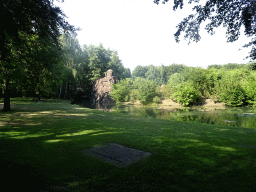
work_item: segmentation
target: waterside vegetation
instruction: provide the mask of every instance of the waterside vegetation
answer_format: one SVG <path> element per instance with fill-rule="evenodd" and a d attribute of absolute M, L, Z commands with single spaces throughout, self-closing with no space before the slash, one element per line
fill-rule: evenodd
<path fill-rule="evenodd" d="M 119 81 L 117 85 L 113 85 L 113 89 L 111 94 L 113 99 L 117 102 L 134 101 L 139 100 L 142 104 L 155 103 L 161 103 L 161 99 L 171 99 L 185 106 L 190 106 L 194 104 L 202 103 L 206 99 L 211 99 L 215 102 L 223 102 L 228 106 L 242 106 L 246 105 L 253 106 L 256 104 L 256 92 L 255 88 L 256 84 L 256 78 L 255 63 L 252 62 L 247 64 L 238 64 L 232 63 L 224 65 L 211 65 L 206 69 L 195 67 L 188 67 L 184 65 L 173 64 L 169 66 L 163 66 L 156 67 L 152 65 L 148 66 L 137 66 L 132 74 L 132 78 L 129 78 Z"/>

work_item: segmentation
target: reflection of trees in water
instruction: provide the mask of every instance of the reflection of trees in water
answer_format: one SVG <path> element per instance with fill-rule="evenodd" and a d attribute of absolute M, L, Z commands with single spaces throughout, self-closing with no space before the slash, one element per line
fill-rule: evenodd
<path fill-rule="evenodd" d="M 114 107 L 116 105 L 111 104 L 107 104 L 103 102 L 99 102 L 95 104 L 93 104 L 90 102 L 84 102 L 81 104 L 80 105 L 87 108 L 96 109 L 107 111 L 108 111 Z"/>
<path fill-rule="evenodd" d="M 95 106 L 90 103 L 84 103 L 82 106 L 94 109 L 98 109 L 106 111 L 114 111 L 118 113 L 127 114 L 142 117 L 149 117 L 153 118 L 170 120 L 175 121 L 185 121 L 203 123 L 214 124 L 224 126 L 244 127 L 247 128 L 255 128 L 256 122 L 256 115 L 243 116 L 238 114 L 251 113 L 256 113 L 256 109 L 250 108 L 231 108 L 223 110 L 202 111 L 198 110 L 193 110 L 189 108 L 182 109 L 178 108 L 170 109 L 172 110 L 159 109 L 151 107 L 139 107 L 119 105 L 112 105 L 101 103 L 97 103 Z"/>
<path fill-rule="evenodd" d="M 234 108 L 223 110 L 217 110 L 207 111 L 193 110 L 188 108 L 184 109 L 174 109 L 170 110 L 160 109 L 149 107 L 135 107 L 131 106 L 127 107 L 123 106 L 121 107 L 115 107 L 115 111 L 119 113 L 134 115 L 142 117 L 150 117 L 159 119 L 163 119 L 177 121 L 185 121 L 203 123 L 213 124 L 225 126 L 243 127 L 250 128 L 254 128 L 256 123 L 256 115 L 247 117 L 236 115 L 239 114 L 243 114 L 250 109 Z M 255 112 L 256 114 L 256 109 Z"/>

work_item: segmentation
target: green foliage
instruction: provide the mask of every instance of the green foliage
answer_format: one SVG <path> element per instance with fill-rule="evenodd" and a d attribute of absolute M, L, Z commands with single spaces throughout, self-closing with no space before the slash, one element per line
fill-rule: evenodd
<path fill-rule="evenodd" d="M 247 65 L 245 64 L 229 63 L 228 64 L 222 65 L 222 68 L 226 70 L 237 69 L 247 68 Z"/>
<path fill-rule="evenodd" d="M 231 106 L 240 106 L 244 104 L 245 99 L 245 95 L 243 90 L 238 80 L 230 79 L 226 77 L 217 82 L 215 86 L 215 91 L 218 96 L 220 101 L 224 102 L 226 105 Z"/>
<path fill-rule="evenodd" d="M 200 101 L 201 95 L 199 91 L 190 83 L 183 83 L 177 86 L 176 85 L 175 91 L 172 97 L 174 99 L 178 102 L 180 103 L 185 107 L 191 105 L 192 103 Z"/>
<path fill-rule="evenodd" d="M 154 81 L 150 81 L 143 78 L 141 78 L 137 77 L 134 82 L 134 88 L 136 88 L 138 92 L 137 98 L 142 104 L 146 104 L 152 102 L 154 97 L 156 96 L 156 85 Z"/>
<path fill-rule="evenodd" d="M 161 98 L 159 96 L 155 96 L 153 99 L 153 103 L 157 103 L 155 104 L 161 103 Z"/>
<path fill-rule="evenodd" d="M 60 37 L 62 44 L 62 48 L 64 51 L 64 64 L 67 70 L 68 71 L 72 70 L 72 76 L 70 73 L 66 73 L 64 79 L 61 81 L 63 82 L 60 88 L 59 87 L 60 93 L 59 95 L 63 98 L 66 98 L 73 95 L 74 90 L 78 88 L 82 90 L 84 93 L 88 94 L 91 92 L 91 88 L 92 81 L 105 76 L 105 72 L 109 69 L 113 70 L 115 75 L 119 80 L 131 77 L 130 69 L 124 68 L 123 64 L 118 55 L 117 51 L 105 49 L 101 43 L 97 46 L 93 45 L 88 46 L 86 45 L 80 46 L 75 34 L 64 34 Z"/>
<path fill-rule="evenodd" d="M 246 100 L 246 90 L 245 85 L 248 79 L 251 75 L 250 75 L 252 71 L 249 70 L 245 68 L 240 68 L 242 69 L 232 69 L 228 70 L 228 71 L 224 69 L 218 70 L 214 70 L 212 71 L 214 78 L 214 90 L 211 97 L 216 99 L 217 101 L 221 101 L 226 103 L 226 105 L 231 106 L 239 106 L 245 104 Z"/>
<path fill-rule="evenodd" d="M 211 94 L 212 88 L 212 80 L 213 82 L 212 76 L 209 71 L 201 68 L 195 67 L 189 67 L 182 71 L 181 74 L 185 80 L 185 82 L 189 82 L 203 95 L 201 96 L 207 97 Z"/>
<path fill-rule="evenodd" d="M 130 92 L 129 99 L 130 97 L 130 101 L 134 103 L 138 98 L 137 99 L 138 94 L 138 90 L 136 89 L 132 89 Z"/>
<path fill-rule="evenodd" d="M 145 79 L 150 80 L 155 81 L 156 85 L 160 86 L 164 84 L 167 84 L 168 80 L 172 74 L 181 72 L 182 71 L 186 68 L 186 66 L 181 64 L 171 64 L 173 65 L 165 66 L 164 65 L 158 66 L 152 66 L 154 65 L 146 66 L 137 66 L 134 70 L 132 74 L 133 81 L 134 80 L 138 77 L 147 78 Z"/>
<path fill-rule="evenodd" d="M 208 20 L 210 22 L 206 25 L 205 30 L 212 35 L 215 33 L 214 29 L 222 25 L 227 28 L 226 34 L 227 42 L 233 42 L 237 40 L 240 36 L 241 26 L 244 26 L 244 35 L 249 36 L 255 36 L 256 33 L 255 26 L 256 3 L 255 0 L 231 1 L 232 0 L 226 1 L 207 0 L 201 5 L 197 5 L 193 7 L 193 14 L 187 15 L 189 16 L 185 18 L 176 26 L 178 31 L 174 34 L 176 42 L 180 42 L 180 36 L 182 32 L 185 32 L 184 38 L 189 40 L 189 44 L 192 41 L 198 42 L 201 38 L 200 33 L 200 28 L 202 23 Z M 251 51 L 248 57 L 255 61 L 256 57 L 256 51 L 255 46 L 256 42 L 253 37 L 251 41 L 243 47 L 252 47 Z M 184 0 L 174 0 L 173 10 L 180 8 L 182 9 L 184 4 Z M 192 0 L 187 3 L 192 3 L 193 1 L 198 3 L 198 0 Z M 160 0 L 154 0 L 154 3 L 158 4 Z M 162 0 L 163 4 L 170 0 Z"/>
<path fill-rule="evenodd" d="M 244 64 L 230 63 L 222 65 L 216 65 L 218 64 L 210 65 L 206 68 L 208 69 L 221 69 L 226 70 L 239 69 L 243 69 L 254 70 L 254 64 L 256 63 L 252 62 L 247 63 L 249 64 Z"/>
<path fill-rule="evenodd" d="M 124 80 L 120 80 L 117 84 L 112 84 L 112 90 L 110 94 L 113 99 L 117 102 L 125 102 L 129 101 L 130 92 L 132 88 L 133 84 L 131 80 L 131 79 L 128 78 Z"/>
<path fill-rule="evenodd" d="M 242 105 L 246 103 L 253 104 L 255 100 L 254 96 L 255 92 L 253 88 L 254 86 L 254 81 L 255 77 L 251 75 L 253 72 L 250 67 L 250 64 L 228 64 L 223 67 L 211 67 L 208 69 L 196 68 L 190 67 L 186 67 L 179 73 L 175 73 L 171 75 L 168 81 L 168 85 L 163 85 L 158 87 L 156 93 L 167 99 L 170 98 L 175 100 L 181 103 L 185 106 L 191 105 L 192 103 L 201 101 L 202 98 L 210 98 L 217 102 L 225 102 L 229 106 L 237 106 Z M 158 68 L 153 66 L 149 66 L 151 70 L 147 71 L 145 75 L 148 79 L 152 78 L 152 82 L 153 81 L 157 82 L 157 78 L 153 74 L 158 74 L 157 71 L 159 72 Z M 136 98 L 139 99 L 139 87 L 140 81 L 147 80 L 144 78 L 138 78 L 134 83 L 134 88 L 138 90 L 136 93 Z M 248 81 L 249 76 L 254 80 Z"/>
<path fill-rule="evenodd" d="M 166 67 L 167 68 L 166 73 L 167 71 L 167 75 L 169 78 L 172 74 L 176 73 L 179 73 L 183 71 L 183 70 L 187 68 L 188 67 L 183 64 L 174 64 L 176 63 L 172 64 Z"/>
<path fill-rule="evenodd" d="M 243 88 L 245 95 L 246 101 L 244 101 L 250 105 L 256 105 L 256 72 L 254 72 L 249 75 L 251 76 L 246 76 L 248 77 L 244 80 L 243 84 Z"/>
<path fill-rule="evenodd" d="M 256 62 L 255 61 L 251 61 L 250 63 L 249 61 L 248 67 L 250 70 L 254 70 L 255 72 L 256 68 Z"/>
<path fill-rule="evenodd" d="M 58 80 L 58 71 L 56 74 L 55 66 L 60 64 L 61 57 L 60 42 L 58 38 L 61 34 L 61 30 L 65 30 L 67 29 L 73 32 L 75 31 L 74 27 L 69 24 L 65 19 L 65 15 L 60 8 L 53 6 L 52 1 L 46 0 L 39 0 L 35 1 L 5 1 L 1 2 L 0 11 L 0 23 L 2 27 L 0 29 L 0 56 L 1 60 L 0 65 L 0 70 L 3 74 L 2 78 L 7 82 L 5 88 L 5 94 L 4 111 L 10 111 L 10 93 L 8 85 L 10 81 L 18 83 L 23 92 L 29 93 L 29 95 L 33 95 L 36 91 L 40 89 L 47 93 Z"/>
<path fill-rule="evenodd" d="M 174 87 L 184 82 L 185 82 L 185 78 L 182 74 L 178 73 L 175 73 L 171 75 L 168 81 L 168 85 L 169 83 L 171 87 Z"/>
<path fill-rule="evenodd" d="M 246 98 L 246 102 L 251 105 L 256 105 L 256 81 L 254 80 L 248 80 L 250 81 L 246 81 L 244 85 L 244 90 Z"/>
<path fill-rule="evenodd" d="M 160 87 L 158 87 L 159 91 L 158 91 L 161 96 L 166 99 L 170 99 L 170 98 L 172 94 L 172 88 L 170 84 L 166 84 L 168 85 L 163 85 Z"/>
<path fill-rule="evenodd" d="M 148 67 L 146 66 L 137 65 L 139 66 L 135 67 L 134 71 L 132 73 L 132 79 L 134 80 L 138 77 L 146 78 L 145 77 L 145 75 L 148 70 Z"/>
<path fill-rule="evenodd" d="M 156 67 L 152 65 L 150 65 L 147 72 L 146 71 L 145 77 L 147 80 L 151 80 L 155 82 L 158 86 L 165 84 L 167 81 L 167 70 L 168 68 L 162 65 L 163 66 Z"/>
<path fill-rule="evenodd" d="M 214 64 L 210 65 L 209 64 L 207 68 L 208 70 L 211 69 L 221 69 L 222 67 L 222 65 Z"/>

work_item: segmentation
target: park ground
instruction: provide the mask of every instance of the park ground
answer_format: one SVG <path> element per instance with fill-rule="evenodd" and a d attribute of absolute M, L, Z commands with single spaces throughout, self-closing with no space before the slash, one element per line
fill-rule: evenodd
<path fill-rule="evenodd" d="M 12 112 L 0 112 L 0 162 L 2 166 L 2 187 L 10 190 L 43 191 L 228 191 L 256 191 L 256 145 L 256 129 L 251 129 L 239 127 L 226 127 L 201 123 L 170 121 L 161 119 L 145 118 L 112 112 L 106 112 L 70 104 L 70 102 L 58 100 L 50 100 L 38 103 L 22 99 L 12 99 Z M 120 168 L 103 162 L 97 159 L 82 154 L 81 151 L 90 148 L 104 145 L 110 143 L 115 143 L 136 149 L 153 153 L 150 156 L 124 168 Z"/>

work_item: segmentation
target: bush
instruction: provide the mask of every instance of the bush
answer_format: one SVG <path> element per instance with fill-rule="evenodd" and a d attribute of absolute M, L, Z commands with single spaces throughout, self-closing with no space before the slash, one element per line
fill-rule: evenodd
<path fill-rule="evenodd" d="M 137 89 L 134 89 L 130 91 L 130 96 L 129 94 L 130 100 L 130 101 L 134 103 L 137 99 L 138 92 Z"/>
<path fill-rule="evenodd" d="M 212 92 L 214 85 L 214 81 L 215 75 L 216 75 L 214 70 L 207 70 L 200 68 L 194 68 L 190 67 L 192 68 L 188 68 L 181 73 L 185 80 L 184 82 L 188 82 L 192 84 L 196 90 L 197 89 L 201 94 L 201 95 L 207 98 L 209 98 L 212 93 Z"/>
<path fill-rule="evenodd" d="M 146 104 L 152 102 L 154 97 L 156 96 L 156 85 L 154 81 L 150 81 L 143 78 L 136 78 L 134 84 L 134 85 L 137 89 L 138 93 L 137 95 L 137 99 L 143 104 Z"/>
<path fill-rule="evenodd" d="M 185 79 L 183 75 L 179 73 L 176 73 L 172 74 L 168 81 L 168 85 L 169 84 L 173 87 L 178 85 L 186 81 L 185 80 Z"/>
<path fill-rule="evenodd" d="M 161 102 L 161 101 L 160 97 L 156 96 L 153 98 L 153 103 L 157 103 L 156 104 Z"/>
<path fill-rule="evenodd" d="M 129 101 L 129 95 L 132 88 L 132 83 L 131 79 L 128 78 L 124 80 L 120 80 L 117 84 L 112 84 L 112 89 L 110 94 L 114 101 L 115 100 L 117 102 L 122 102 Z"/>
<path fill-rule="evenodd" d="M 165 85 L 164 85 L 160 87 L 158 87 L 159 89 L 158 93 L 164 98 L 166 99 L 170 99 L 170 98 L 172 94 L 172 92 L 171 85 L 169 84 Z"/>
<path fill-rule="evenodd" d="M 175 92 L 172 97 L 173 97 L 173 99 L 182 104 L 184 107 L 187 106 L 191 105 L 192 103 L 200 101 L 201 96 L 200 92 L 193 87 L 190 83 L 183 83 L 175 87 Z"/>
<path fill-rule="evenodd" d="M 240 106 L 244 104 L 245 99 L 245 95 L 243 90 L 238 80 L 223 78 L 216 83 L 215 88 L 215 93 L 219 98 L 219 100 L 223 102 L 227 105 L 230 106 Z"/>
<path fill-rule="evenodd" d="M 247 103 L 250 105 L 256 105 L 256 81 L 252 79 L 250 79 L 246 81 L 245 80 L 243 88 L 245 95 L 246 98 L 245 101 Z"/>

